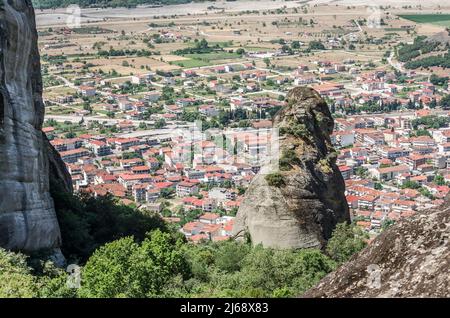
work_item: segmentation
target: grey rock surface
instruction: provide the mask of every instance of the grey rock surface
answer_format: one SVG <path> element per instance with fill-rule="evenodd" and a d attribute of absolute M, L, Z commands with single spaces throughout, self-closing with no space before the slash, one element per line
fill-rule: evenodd
<path fill-rule="evenodd" d="M 447 197 L 446 203 L 442 207 L 421 213 L 401 221 L 382 233 L 365 249 L 353 257 L 334 272 L 328 275 L 316 286 L 302 296 L 307 298 L 364 297 L 394 298 L 415 297 L 450 297 L 450 197 Z"/>
<path fill-rule="evenodd" d="M 233 230 L 236 238 L 241 239 L 250 236 L 252 243 L 274 248 L 323 248 L 337 223 L 349 221 L 350 217 L 345 196 L 345 183 L 336 165 L 336 155 L 330 141 L 330 135 L 333 131 L 334 123 L 326 103 L 313 89 L 299 86 L 288 93 L 286 106 L 281 109 L 274 119 L 274 127 L 280 128 L 280 150 L 281 154 L 279 175 L 284 179 L 284 185 L 280 186 L 270 185 L 265 174 L 259 173 L 252 182 L 239 209 Z"/>
<path fill-rule="evenodd" d="M 48 142 L 41 130 L 44 117 L 44 105 L 42 99 L 42 83 L 34 13 L 30 0 L 0 0 L 0 246 L 12 250 L 32 251 L 50 248 L 57 248 L 61 242 L 60 231 L 54 208 L 54 203 L 50 194 L 49 170 L 50 162 L 59 167 L 58 170 L 66 170 L 60 158 L 52 152 L 48 155 Z M 67 185 L 67 189 L 71 189 L 70 181 L 66 179 L 61 182 Z"/>

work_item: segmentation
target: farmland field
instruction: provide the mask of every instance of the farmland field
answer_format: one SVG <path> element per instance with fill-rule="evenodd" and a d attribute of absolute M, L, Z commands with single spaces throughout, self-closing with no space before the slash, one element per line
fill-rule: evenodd
<path fill-rule="evenodd" d="M 409 15 L 399 15 L 401 18 L 412 21 L 418 23 L 425 23 L 437 25 L 442 26 L 450 26 L 450 14 L 413 14 Z"/>
<path fill-rule="evenodd" d="M 222 52 L 214 52 L 214 53 L 194 54 L 188 54 L 184 55 L 185 57 L 193 59 L 200 60 L 207 62 L 215 60 L 235 59 L 240 57 L 240 55 L 236 53 Z"/>
<path fill-rule="evenodd" d="M 182 60 L 170 62 L 174 65 L 176 65 L 185 68 L 190 68 L 206 66 L 207 66 L 212 64 L 203 60 L 193 59 L 185 59 L 187 60 Z"/>
<path fill-rule="evenodd" d="M 192 54 L 187 54 L 182 56 L 188 59 L 183 60 L 173 61 L 172 60 L 172 64 L 177 65 L 181 67 L 188 68 L 199 67 L 211 65 L 213 61 L 223 60 L 236 59 L 242 56 L 236 53 L 224 52 L 212 52 L 214 53 Z"/>

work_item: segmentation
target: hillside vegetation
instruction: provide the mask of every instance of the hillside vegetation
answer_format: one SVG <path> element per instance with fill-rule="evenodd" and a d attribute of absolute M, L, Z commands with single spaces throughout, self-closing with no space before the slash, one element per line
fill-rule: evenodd
<path fill-rule="evenodd" d="M 192 2 L 191 0 L 80 0 L 75 3 L 81 7 L 135 7 L 138 5 L 165 5 L 180 4 Z M 32 0 L 33 4 L 36 9 L 44 9 L 66 7 L 70 5 L 74 4 L 74 1 L 70 0 Z M 197 3 L 202 1 L 196 0 Z"/>
<path fill-rule="evenodd" d="M 449 49 L 448 45 L 444 45 L 437 41 L 431 41 L 424 36 L 420 36 L 415 39 L 413 44 L 402 44 L 397 50 L 398 60 L 405 63 L 405 67 L 409 69 L 413 69 L 435 67 L 450 68 L 450 55 L 448 51 Z M 433 56 L 428 54 L 433 53 Z"/>
<path fill-rule="evenodd" d="M 63 235 L 63 250 L 71 261 L 81 266 L 81 288 L 72 288 L 66 283 L 73 278 L 62 269 L 58 269 L 49 261 L 45 251 L 29 256 L 0 249 L 0 297 L 79 297 L 83 298 L 110 297 L 292 297 L 304 292 L 366 245 L 366 237 L 360 229 L 352 225 L 341 224 L 337 227 L 326 251 L 315 249 L 293 250 L 279 250 L 253 246 L 250 242 L 240 243 L 234 241 L 212 242 L 195 245 L 187 242 L 182 234 L 163 224 L 156 216 L 146 215 L 135 209 L 116 205 L 111 197 L 68 197 L 58 199 L 57 211 Z"/>

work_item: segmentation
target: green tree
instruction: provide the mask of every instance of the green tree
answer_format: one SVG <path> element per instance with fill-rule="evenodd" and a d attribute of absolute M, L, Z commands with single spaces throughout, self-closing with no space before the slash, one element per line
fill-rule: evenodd
<path fill-rule="evenodd" d="M 292 41 L 291 46 L 292 49 L 296 50 L 300 48 L 300 42 L 298 41 Z"/>
<path fill-rule="evenodd" d="M 52 196 L 55 200 L 55 206 L 61 230 L 62 238 L 62 253 L 71 261 L 80 261 L 82 264 L 93 252 L 98 247 L 123 237 L 132 236 L 139 241 L 144 240 L 146 232 L 156 229 L 167 230 L 166 226 L 164 222 L 158 215 L 152 214 L 144 214 L 140 211 L 124 205 L 118 205 L 116 200 L 111 195 L 94 197 L 87 195 L 77 195 L 67 194 L 60 191 L 52 191 Z"/>
<path fill-rule="evenodd" d="M 28 298 L 37 297 L 38 293 L 38 287 L 36 278 L 31 273 L 31 267 L 30 269 L 27 263 L 26 258 L 23 254 L 18 254 L 4 250 L 5 249 L 0 248 L 0 298 Z"/>
<path fill-rule="evenodd" d="M 214 296 L 224 297 L 228 296 L 235 297 L 292 297 L 300 294 L 315 285 L 318 281 L 335 268 L 335 263 L 318 250 L 313 249 L 296 251 L 290 250 L 278 250 L 263 248 L 260 244 L 250 250 L 242 262 L 242 269 L 228 275 L 224 276 L 213 277 L 213 282 L 212 287 L 216 289 Z"/>
<path fill-rule="evenodd" d="M 415 181 L 408 180 L 404 182 L 401 187 L 404 189 L 419 189 L 421 187 L 420 184 Z"/>
<path fill-rule="evenodd" d="M 287 45 L 285 44 L 284 44 L 281 49 L 283 53 L 290 54 L 290 55 L 293 54 L 293 49 Z"/>
<path fill-rule="evenodd" d="M 160 193 L 161 193 L 161 197 L 167 199 L 173 198 L 173 197 L 175 194 L 175 190 L 172 188 L 165 188 L 163 189 L 162 189 Z"/>
<path fill-rule="evenodd" d="M 422 195 L 430 199 L 434 199 L 434 197 L 430 191 L 429 189 L 422 187 L 421 186 L 418 190 Z"/>
<path fill-rule="evenodd" d="M 234 241 L 229 241 L 218 245 L 217 250 L 215 254 L 215 263 L 219 269 L 228 272 L 234 272 L 240 270 L 242 266 L 242 262 L 244 258 L 250 251 L 250 245 L 238 243 Z"/>
<path fill-rule="evenodd" d="M 445 95 L 441 100 L 441 106 L 445 109 L 446 109 L 450 108 L 450 95 Z"/>
<path fill-rule="evenodd" d="M 166 121 L 163 119 L 158 119 L 155 123 L 154 127 L 157 129 L 160 129 L 165 127 L 166 125 Z"/>
<path fill-rule="evenodd" d="M 154 297 L 163 296 L 165 286 L 172 283 L 177 274 L 184 278 L 189 277 L 189 267 L 185 259 L 182 241 L 174 238 L 169 234 L 156 230 L 151 233 L 141 244 L 137 244 L 131 237 L 123 238 L 99 248 L 88 261 L 82 272 L 83 283 L 79 293 L 82 297 L 106 298 L 129 297 Z"/>
<path fill-rule="evenodd" d="M 395 221 L 390 219 L 386 219 L 382 221 L 381 228 L 383 231 L 386 230 L 395 224 Z"/>
<path fill-rule="evenodd" d="M 36 258 L 29 262 L 34 263 L 33 269 L 33 273 L 36 277 L 38 279 L 39 293 L 38 297 L 43 298 L 73 298 L 77 297 L 77 289 L 68 286 L 69 276 L 67 272 L 64 269 L 56 267 L 53 262 L 48 260 L 48 256 L 43 255 L 43 258 Z"/>
<path fill-rule="evenodd" d="M 445 179 L 442 175 L 438 174 L 437 174 L 434 179 L 434 184 L 435 182 L 438 186 L 442 186 L 446 184 Z"/>
<path fill-rule="evenodd" d="M 326 251 L 330 257 L 338 263 L 342 263 L 350 259 L 352 255 L 360 251 L 367 246 L 368 235 L 364 233 L 362 229 L 355 225 L 351 224 L 343 223 L 338 224 L 333 232 L 332 237 L 328 242 L 326 249 Z"/>
<path fill-rule="evenodd" d="M 147 129 L 147 126 L 145 122 L 140 122 L 139 124 L 139 128 L 142 129 Z"/>
<path fill-rule="evenodd" d="M 383 186 L 382 184 L 377 182 L 377 183 L 374 184 L 374 189 L 377 190 L 383 190 Z"/>
<path fill-rule="evenodd" d="M 65 138 L 71 139 L 69 138 L 75 138 L 76 136 L 77 135 L 73 132 L 69 132 L 65 134 Z"/>
<path fill-rule="evenodd" d="M 196 43 L 196 47 L 200 49 L 205 49 L 209 47 L 209 45 L 206 39 L 202 38 L 204 39 L 202 39 L 198 42 Z"/>
<path fill-rule="evenodd" d="M 245 54 L 245 50 L 242 48 L 240 48 L 236 50 L 236 53 L 240 55 L 244 55 Z"/>
<path fill-rule="evenodd" d="M 361 178 L 367 178 L 368 176 L 368 169 L 364 167 L 360 166 L 355 169 L 355 174 Z"/>
<path fill-rule="evenodd" d="M 314 40 L 309 43 L 308 48 L 311 50 L 325 50 L 325 47 L 321 41 L 318 41 Z"/>

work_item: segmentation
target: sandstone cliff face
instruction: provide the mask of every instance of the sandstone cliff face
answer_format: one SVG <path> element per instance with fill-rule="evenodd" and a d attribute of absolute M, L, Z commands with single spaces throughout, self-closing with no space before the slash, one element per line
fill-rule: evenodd
<path fill-rule="evenodd" d="M 44 114 L 44 107 L 42 99 L 42 82 L 40 72 L 40 64 L 33 8 L 30 0 L 0 0 L 0 246 L 8 249 L 30 251 L 48 248 L 54 248 L 60 246 L 60 232 L 54 209 L 53 201 L 50 195 L 49 168 L 51 162 L 52 172 L 61 181 L 56 183 L 64 184 L 67 190 L 71 191 L 71 183 L 59 156 L 53 152 L 47 153 L 51 146 L 41 131 Z"/>
<path fill-rule="evenodd" d="M 438 209 L 426 212 L 404 220 L 381 234 L 366 248 L 334 272 L 325 277 L 317 286 L 306 293 L 303 297 L 450 297 L 450 196 L 445 205 Z"/>
<path fill-rule="evenodd" d="M 246 234 L 250 236 L 253 243 L 275 248 L 308 248 L 315 247 L 322 248 L 330 237 L 336 224 L 341 222 L 348 221 L 350 217 L 345 196 L 345 183 L 335 163 L 336 155 L 331 144 L 330 135 L 333 131 L 334 123 L 326 103 L 314 90 L 304 87 L 298 87 L 289 92 L 287 99 L 287 105 L 279 112 L 274 120 L 274 127 L 280 128 L 280 172 L 276 174 L 282 177 L 283 183 L 280 187 L 269 184 L 267 175 L 261 174 L 257 175 L 247 191 L 244 201 L 238 212 L 234 228 L 234 233 L 237 238 L 243 238 Z"/>

